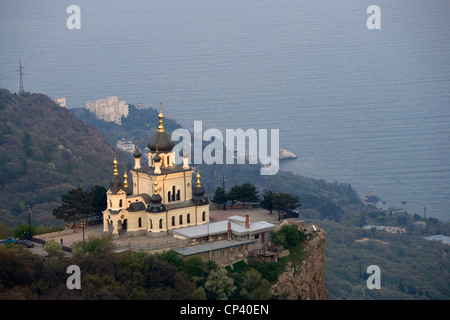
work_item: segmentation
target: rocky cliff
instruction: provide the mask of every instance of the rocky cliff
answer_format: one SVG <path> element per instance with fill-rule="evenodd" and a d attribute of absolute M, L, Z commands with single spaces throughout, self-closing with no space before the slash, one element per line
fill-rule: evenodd
<path fill-rule="evenodd" d="M 307 236 L 307 240 L 304 244 L 305 259 L 298 265 L 291 263 L 287 264 L 286 271 L 279 276 L 277 281 L 271 288 L 274 295 L 286 300 L 328 300 L 328 294 L 325 285 L 325 260 L 327 236 L 325 230 L 315 225 L 308 224 L 302 221 L 295 221 L 286 223 L 298 225 L 299 230 Z"/>

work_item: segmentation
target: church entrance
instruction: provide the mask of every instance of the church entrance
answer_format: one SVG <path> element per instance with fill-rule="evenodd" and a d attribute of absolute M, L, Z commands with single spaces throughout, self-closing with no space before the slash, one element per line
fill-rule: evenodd
<path fill-rule="evenodd" d="M 124 221 L 119 220 L 118 223 L 118 228 L 119 236 L 125 234 L 126 234 L 127 228 L 127 219 L 122 220 Z"/>

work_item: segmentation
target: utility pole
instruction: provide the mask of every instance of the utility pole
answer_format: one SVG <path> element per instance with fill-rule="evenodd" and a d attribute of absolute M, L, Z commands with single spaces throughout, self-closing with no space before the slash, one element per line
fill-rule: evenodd
<path fill-rule="evenodd" d="M 83 218 L 81 223 L 82 227 L 83 235 L 83 243 L 85 240 L 85 218 Z"/>
<path fill-rule="evenodd" d="M 222 181 L 224 196 L 225 199 L 226 197 L 225 186 L 225 177 L 223 174 Z M 224 202 L 223 205 L 223 210 L 226 210 L 226 198 Z"/>
<path fill-rule="evenodd" d="M 31 209 L 30 205 L 27 205 L 28 209 L 28 213 L 29 217 L 28 222 L 28 237 L 26 238 L 31 239 Z"/>
<path fill-rule="evenodd" d="M 23 94 L 24 93 L 23 78 L 24 72 L 23 74 L 22 69 L 25 67 L 22 67 L 21 62 L 20 60 L 19 65 L 19 70 L 15 70 L 18 71 L 19 71 L 20 77 L 20 84 L 19 95 Z"/>
<path fill-rule="evenodd" d="M 280 192 L 278 187 L 277 197 L 278 209 L 278 215 L 279 221 L 281 221 L 280 212 Z"/>

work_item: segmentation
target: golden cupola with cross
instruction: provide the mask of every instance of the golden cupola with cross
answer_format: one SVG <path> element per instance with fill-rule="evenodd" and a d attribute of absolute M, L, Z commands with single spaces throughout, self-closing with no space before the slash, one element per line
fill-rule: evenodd
<path fill-rule="evenodd" d="M 162 105 L 160 102 L 159 123 L 157 130 L 149 140 L 147 144 L 149 150 L 147 165 L 141 162 L 142 155 L 137 146 L 133 154 L 135 161 L 134 168 L 130 170 L 131 176 L 131 182 L 125 168 L 124 181 L 120 181 L 117 169 L 117 160 L 114 161 L 114 174 L 108 192 L 109 196 L 120 193 L 122 207 L 117 205 L 111 206 L 112 202 L 108 202 L 108 208 L 103 212 L 104 232 L 109 232 L 116 236 L 124 235 L 129 236 L 136 235 L 161 236 L 170 235 L 172 230 L 185 227 L 206 224 L 209 220 L 209 202 L 201 185 L 199 171 L 197 167 L 196 182 L 192 182 L 194 171 L 184 158 L 182 165 L 175 164 L 175 154 L 173 150 L 175 143 L 164 129 L 163 120 Z"/>

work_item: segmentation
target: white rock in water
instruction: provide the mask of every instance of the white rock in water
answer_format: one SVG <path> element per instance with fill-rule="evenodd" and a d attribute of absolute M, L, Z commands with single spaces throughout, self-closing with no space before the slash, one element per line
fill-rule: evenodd
<path fill-rule="evenodd" d="M 292 159 L 296 159 L 299 157 L 293 153 L 289 151 L 284 149 L 280 149 L 279 154 L 279 159 L 281 160 Z"/>

